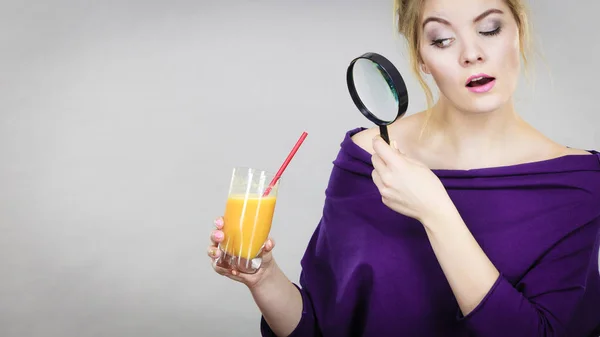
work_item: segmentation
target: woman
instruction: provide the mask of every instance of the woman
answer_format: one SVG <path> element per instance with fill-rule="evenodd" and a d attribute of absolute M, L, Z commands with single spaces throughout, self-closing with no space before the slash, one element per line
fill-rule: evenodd
<path fill-rule="evenodd" d="M 255 275 L 245 275 L 216 268 L 217 272 L 247 285 L 263 315 L 261 329 L 263 336 L 513 336 L 597 336 L 600 332 L 600 277 L 598 269 L 600 214 L 600 153 L 560 146 L 537 131 L 516 114 L 512 101 L 520 70 L 520 55 L 526 59 L 528 31 L 526 14 L 521 0 L 396 0 L 400 32 L 407 38 L 412 54 L 413 67 L 422 82 L 421 72 L 432 76 L 440 90 L 440 98 L 432 108 L 397 121 L 390 128 L 391 147 L 381 140 L 375 128 L 350 130 L 341 145 L 326 192 L 325 210 L 302 260 L 300 287 L 294 284 L 281 272 L 272 256 L 273 242 L 268 240 L 262 269 Z M 208 254 L 214 259 L 219 256 L 216 246 L 222 239 L 223 220 L 218 218 Z"/>

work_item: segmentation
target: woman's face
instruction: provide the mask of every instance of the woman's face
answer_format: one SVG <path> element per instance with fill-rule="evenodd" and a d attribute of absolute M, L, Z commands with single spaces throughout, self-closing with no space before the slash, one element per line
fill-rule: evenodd
<path fill-rule="evenodd" d="M 480 113 L 494 111 L 509 101 L 517 85 L 520 68 L 520 52 L 518 27 L 510 10 L 503 0 L 427 0 L 424 5 L 421 23 L 422 30 L 420 48 L 424 71 L 433 77 L 442 94 L 458 109 L 471 113 Z"/>

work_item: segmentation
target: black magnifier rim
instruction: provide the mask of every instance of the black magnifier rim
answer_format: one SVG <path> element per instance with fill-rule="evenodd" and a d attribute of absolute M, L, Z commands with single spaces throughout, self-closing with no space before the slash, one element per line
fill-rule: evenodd
<path fill-rule="evenodd" d="M 359 110 L 366 118 L 377 125 L 384 126 L 392 123 L 406 113 L 409 101 L 408 100 L 407 89 L 404 81 L 401 75 L 393 63 L 383 56 L 373 52 L 368 52 L 352 60 L 348 68 L 346 77 L 347 81 L 347 85 L 352 99 Z M 380 69 L 384 71 L 391 80 L 396 90 L 398 101 L 398 109 L 397 116 L 391 121 L 385 121 L 381 120 L 371 113 L 360 99 L 354 84 L 352 72 L 355 64 L 359 59 L 367 59 L 379 65 Z"/>

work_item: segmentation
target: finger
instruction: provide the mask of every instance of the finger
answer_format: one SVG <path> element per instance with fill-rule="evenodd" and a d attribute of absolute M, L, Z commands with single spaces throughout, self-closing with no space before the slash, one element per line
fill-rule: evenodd
<path fill-rule="evenodd" d="M 214 225 L 216 228 L 217 229 L 222 229 L 224 224 L 224 219 L 222 217 L 218 217 L 218 218 L 214 220 Z"/>
<path fill-rule="evenodd" d="M 212 243 L 216 245 L 223 241 L 224 237 L 224 233 L 222 231 L 218 230 L 214 230 L 211 234 L 210 238 Z"/>
<path fill-rule="evenodd" d="M 378 170 L 373 170 L 372 173 L 372 179 L 374 183 L 379 190 L 380 191 L 385 188 L 380 175 L 377 171 Z"/>
<path fill-rule="evenodd" d="M 379 156 L 387 166 L 396 166 L 400 165 L 402 161 L 402 157 L 397 153 L 400 152 L 394 149 L 383 140 L 380 136 L 376 136 L 373 140 L 373 148 L 376 154 L 380 155 Z"/>
<path fill-rule="evenodd" d="M 401 156 L 403 158 L 407 161 L 411 162 L 411 163 L 424 166 L 424 164 L 418 160 L 414 159 L 415 158 L 410 157 L 404 152 L 398 148 L 397 143 L 396 141 L 392 141 L 391 147 L 397 151 Z"/>
<path fill-rule="evenodd" d="M 407 154 L 398 148 L 396 140 L 391 142 L 391 147 L 395 150 L 396 150 L 399 155 L 400 153 L 400 157 L 404 159 L 406 161 L 416 165 L 425 166 L 423 163 L 418 160 L 408 156 Z"/>
<path fill-rule="evenodd" d="M 266 242 L 263 250 L 265 253 L 268 252 L 272 251 L 275 246 L 275 241 L 271 238 L 269 238 Z"/>
<path fill-rule="evenodd" d="M 223 276 L 227 277 L 231 279 L 239 282 L 243 282 L 243 279 L 238 271 L 217 266 L 215 261 L 214 263 L 213 261 L 213 268 L 215 272 Z"/>
<path fill-rule="evenodd" d="M 375 169 L 379 174 L 383 174 L 385 172 L 389 171 L 389 169 L 384 161 L 378 154 L 375 154 L 371 156 L 372 164 Z"/>
<path fill-rule="evenodd" d="M 373 171 L 372 176 L 374 182 L 378 189 L 380 193 L 382 202 L 387 205 L 387 199 L 389 195 L 389 189 L 382 180 L 379 174 L 375 171 Z"/>
<path fill-rule="evenodd" d="M 239 271 L 235 270 L 230 270 L 229 275 L 226 275 L 230 278 L 237 281 L 241 281 L 243 280 Z"/>
<path fill-rule="evenodd" d="M 217 265 L 217 260 L 213 260 L 212 262 L 212 266 L 215 271 L 216 272 L 221 275 L 226 276 L 228 276 L 232 274 L 232 269 L 222 267 L 222 266 Z"/>
<path fill-rule="evenodd" d="M 392 141 L 392 148 L 396 150 L 399 153 L 403 155 L 405 155 L 405 153 L 399 149 L 396 141 L 394 141 L 396 140 Z"/>
<path fill-rule="evenodd" d="M 213 262 L 213 269 L 219 274 L 223 276 L 228 276 L 229 273 L 230 275 L 230 270 L 222 267 L 217 266 L 216 264 L 216 260 L 214 261 Z"/>
<path fill-rule="evenodd" d="M 221 254 L 220 250 L 215 246 L 209 246 L 207 252 L 208 256 L 213 259 L 217 259 Z"/>
<path fill-rule="evenodd" d="M 393 178 L 396 173 L 394 171 L 392 167 L 387 166 L 381 157 L 375 154 L 372 159 L 376 174 L 378 175 L 374 176 L 372 175 L 375 183 L 380 190 L 380 192 L 383 188 L 388 187 L 393 183 Z"/>

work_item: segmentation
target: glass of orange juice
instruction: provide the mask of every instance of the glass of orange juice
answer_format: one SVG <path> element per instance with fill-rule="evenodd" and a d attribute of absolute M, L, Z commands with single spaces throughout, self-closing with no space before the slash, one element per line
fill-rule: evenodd
<path fill-rule="evenodd" d="M 251 274 L 258 271 L 262 263 L 261 253 L 270 233 L 276 203 L 279 184 L 279 180 L 265 193 L 274 177 L 274 173 L 258 169 L 245 167 L 235 167 L 232 174 L 229 191 L 224 214 L 224 225 L 222 229 L 225 237 L 219 245 L 221 253 L 216 262 L 217 266 L 229 269 L 234 269 L 240 272 Z"/>

